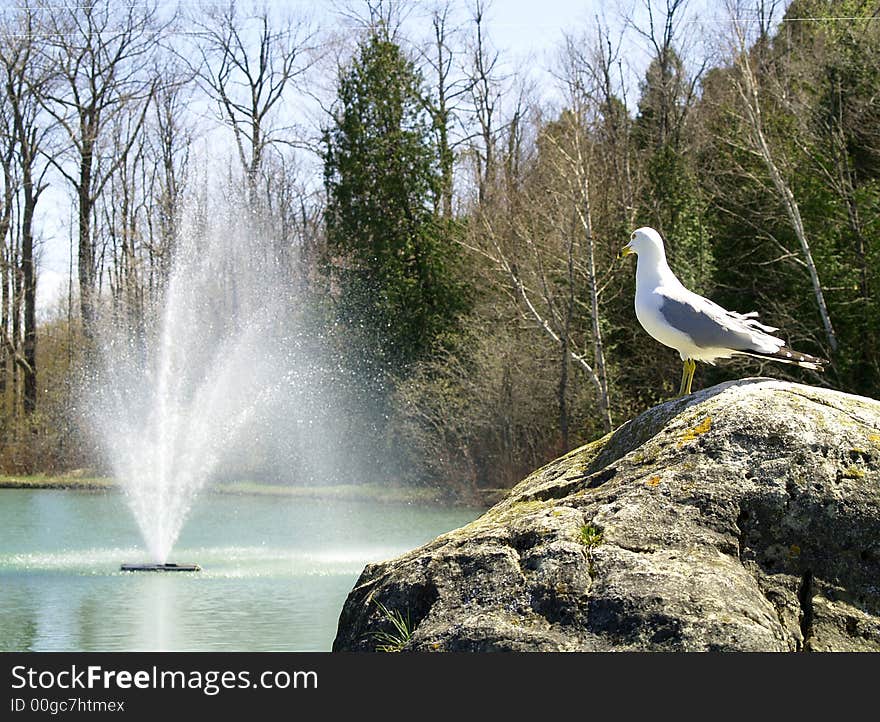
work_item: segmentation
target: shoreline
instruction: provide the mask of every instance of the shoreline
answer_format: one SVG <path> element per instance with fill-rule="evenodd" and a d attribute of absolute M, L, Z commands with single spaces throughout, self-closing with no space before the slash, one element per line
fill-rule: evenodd
<path fill-rule="evenodd" d="M 491 502 L 476 503 L 443 493 L 438 489 L 372 484 L 342 484 L 322 486 L 300 486 L 244 481 L 213 484 L 205 489 L 210 493 L 232 495 L 245 495 L 350 501 L 368 501 L 393 504 L 441 504 L 464 507 L 487 508 Z M 0 475 L 0 489 L 37 489 L 98 492 L 120 492 L 119 484 L 111 478 L 67 475 Z"/>

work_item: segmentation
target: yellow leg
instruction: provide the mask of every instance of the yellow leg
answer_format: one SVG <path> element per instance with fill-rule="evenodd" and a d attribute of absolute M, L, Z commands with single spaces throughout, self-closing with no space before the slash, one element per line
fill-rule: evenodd
<path fill-rule="evenodd" d="M 686 359 L 684 362 L 679 396 L 683 396 L 691 394 L 692 381 L 696 367 L 696 362 L 690 359 Z"/>

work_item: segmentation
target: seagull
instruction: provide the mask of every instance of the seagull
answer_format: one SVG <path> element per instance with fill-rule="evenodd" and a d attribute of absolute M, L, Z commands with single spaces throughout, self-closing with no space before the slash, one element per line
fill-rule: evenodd
<path fill-rule="evenodd" d="M 690 395 L 697 360 L 712 364 L 718 359 L 726 359 L 739 354 L 783 362 L 822 372 L 826 360 L 790 349 L 782 339 L 771 334 L 779 329 L 757 322 L 757 311 L 743 314 L 730 311 L 684 287 L 667 264 L 663 241 L 659 233 L 651 227 L 642 227 L 632 232 L 630 242 L 621 249 L 620 257 L 637 254 L 635 309 L 637 319 L 648 334 L 661 343 L 678 351 L 684 364 L 679 396 Z"/>

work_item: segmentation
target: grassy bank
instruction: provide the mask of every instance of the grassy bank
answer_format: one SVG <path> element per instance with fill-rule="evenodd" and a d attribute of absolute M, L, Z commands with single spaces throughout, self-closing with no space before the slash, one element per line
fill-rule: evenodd
<path fill-rule="evenodd" d="M 298 486 L 242 481 L 217 484 L 209 487 L 208 491 L 213 493 L 258 495 L 279 497 L 363 501 L 371 501 L 379 503 L 413 503 L 428 504 L 453 501 L 436 489 L 374 484 L 347 484 L 320 486 Z M 69 475 L 30 475 L 26 476 L 6 475 L 0 476 L 0 489 L 60 489 L 94 491 L 114 490 L 119 486 L 112 478 L 73 474 Z"/>
<path fill-rule="evenodd" d="M 108 490 L 116 487 L 115 482 L 111 478 L 77 475 L 6 475 L 0 476 L 0 489 L 6 488 L 19 489 L 67 489 L 90 490 Z"/>

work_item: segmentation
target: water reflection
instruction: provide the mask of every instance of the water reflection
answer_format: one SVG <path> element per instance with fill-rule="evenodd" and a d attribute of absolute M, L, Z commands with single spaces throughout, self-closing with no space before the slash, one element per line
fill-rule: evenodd
<path fill-rule="evenodd" d="M 34 649 L 37 630 L 36 612 L 36 602 L 24 587 L 15 588 L 10 586 L 6 589 L 0 577 L 0 596 L 3 600 L 3 606 L 2 623 L 0 623 L 0 650 L 27 650 Z"/>

